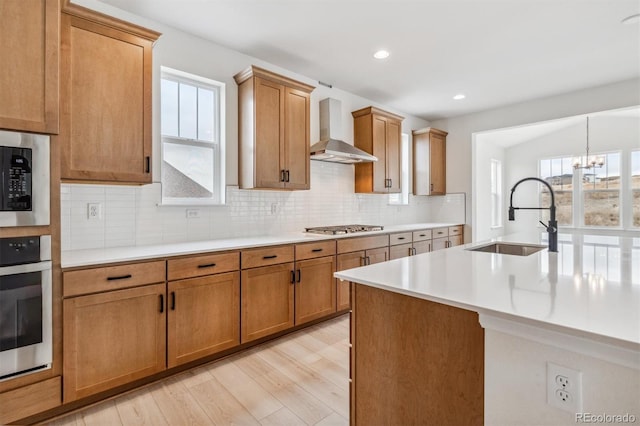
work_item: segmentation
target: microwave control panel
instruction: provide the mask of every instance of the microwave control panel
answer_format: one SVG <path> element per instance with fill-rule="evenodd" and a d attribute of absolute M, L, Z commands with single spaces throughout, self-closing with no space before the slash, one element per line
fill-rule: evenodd
<path fill-rule="evenodd" d="M 2 177 L 0 195 L 0 211 L 32 211 L 32 152 L 31 148 L 0 146 L 0 170 Z"/>

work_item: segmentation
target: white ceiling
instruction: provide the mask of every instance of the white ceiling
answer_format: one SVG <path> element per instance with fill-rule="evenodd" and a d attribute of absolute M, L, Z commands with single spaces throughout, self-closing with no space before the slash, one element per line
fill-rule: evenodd
<path fill-rule="evenodd" d="M 268 0 L 102 0 L 103 2 L 185 31 L 366 98 L 428 120 L 454 116 L 542 97 L 640 77 L 640 25 L 623 25 L 619 22 L 629 15 L 640 13 L 640 0 Z M 371 55 L 381 47 L 392 52 L 386 61 L 375 60 Z M 468 97 L 461 101 L 451 100 L 456 93 L 464 93 Z"/>

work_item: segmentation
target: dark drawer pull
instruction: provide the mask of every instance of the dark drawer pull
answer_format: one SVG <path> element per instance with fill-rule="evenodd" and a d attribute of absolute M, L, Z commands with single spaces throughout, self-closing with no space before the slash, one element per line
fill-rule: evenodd
<path fill-rule="evenodd" d="M 176 294 L 175 292 L 171 292 L 171 310 L 175 310 L 176 306 Z"/>
<path fill-rule="evenodd" d="M 131 274 L 127 274 L 127 275 L 118 276 L 108 277 L 107 278 L 108 281 L 119 280 L 132 278 L 132 276 Z"/>
<path fill-rule="evenodd" d="M 324 250 L 321 248 L 315 248 L 317 249 L 313 249 L 312 252 L 321 252 Z"/>
<path fill-rule="evenodd" d="M 277 257 L 277 255 L 270 255 L 268 256 L 263 256 L 264 261 L 265 260 L 278 258 Z"/>
<path fill-rule="evenodd" d="M 427 235 L 425 234 L 419 234 L 420 237 L 424 237 Z"/>
<path fill-rule="evenodd" d="M 160 294 L 159 296 L 160 300 L 160 313 L 163 313 L 164 311 L 164 295 Z"/>
<path fill-rule="evenodd" d="M 210 263 L 208 264 L 204 264 L 198 265 L 198 268 L 204 268 L 215 267 L 216 265 L 216 263 Z"/>
<path fill-rule="evenodd" d="M 406 238 L 404 237 L 397 237 L 398 240 L 403 240 Z"/>

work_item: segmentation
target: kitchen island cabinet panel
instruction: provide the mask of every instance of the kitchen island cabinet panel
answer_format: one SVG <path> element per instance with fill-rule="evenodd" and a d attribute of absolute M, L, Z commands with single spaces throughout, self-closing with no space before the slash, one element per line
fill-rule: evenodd
<path fill-rule="evenodd" d="M 294 323 L 294 263 L 289 263 L 243 270 L 241 278 L 241 342 L 245 343 L 293 327 Z"/>
<path fill-rule="evenodd" d="M 336 291 L 335 278 L 332 277 L 336 269 L 336 263 L 335 256 L 326 256 L 318 258 L 300 261 L 296 262 L 295 314 L 295 324 L 299 325 L 312 320 L 326 316 L 336 312 Z"/>
<path fill-rule="evenodd" d="M 166 361 L 166 332 L 165 283 L 90 295 L 64 299 L 64 363 L 63 378 L 65 403 L 122 385 L 164 370 Z"/>
<path fill-rule="evenodd" d="M 240 344 L 240 272 L 231 272 L 203 277 L 168 282 L 168 328 L 167 332 L 168 352 L 167 364 L 169 368 L 210 355 Z"/>
<path fill-rule="evenodd" d="M 59 25 L 59 0 L 3 0 L 0 4 L 0 63 L 2 63 L 2 73 L 0 77 L 0 128 L 4 129 L 53 134 L 58 133 L 59 100 L 58 89 Z"/>
<path fill-rule="evenodd" d="M 362 266 L 374 264 L 389 260 L 389 247 L 385 245 L 381 247 L 347 253 L 342 253 L 337 256 L 337 271 L 341 271 Z M 349 281 L 337 280 L 337 311 L 349 309 L 351 303 L 350 292 L 350 286 Z M 347 247 L 375 247 L 375 243 L 382 245 L 383 242 L 388 242 L 389 236 L 385 235 L 383 236 L 373 237 L 353 238 L 350 244 L 348 239 L 343 240 L 348 244 L 343 245 L 343 249 Z M 340 251 L 340 240 L 338 241 Z"/>

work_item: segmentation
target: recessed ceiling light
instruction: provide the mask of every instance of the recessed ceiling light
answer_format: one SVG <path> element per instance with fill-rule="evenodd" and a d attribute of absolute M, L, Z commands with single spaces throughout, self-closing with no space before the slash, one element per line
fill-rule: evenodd
<path fill-rule="evenodd" d="M 620 22 L 623 24 L 628 24 L 626 25 L 636 24 L 640 23 L 640 13 L 638 14 L 631 15 L 625 18 Z"/>
<path fill-rule="evenodd" d="M 458 94 L 453 97 L 454 100 L 460 100 L 465 98 L 466 96 L 463 94 Z"/>
<path fill-rule="evenodd" d="M 374 58 L 379 59 L 385 59 L 389 57 L 389 52 L 385 50 L 379 50 L 373 54 Z"/>

